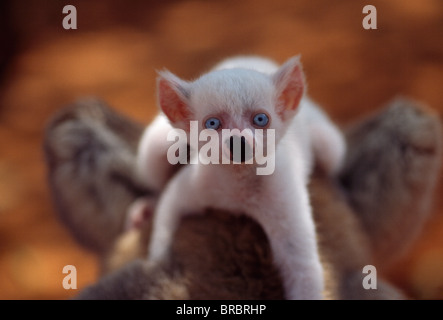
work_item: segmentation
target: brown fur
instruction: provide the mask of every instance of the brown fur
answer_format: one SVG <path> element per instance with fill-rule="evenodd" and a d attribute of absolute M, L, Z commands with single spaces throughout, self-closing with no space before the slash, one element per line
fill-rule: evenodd
<path fill-rule="evenodd" d="M 133 174 L 135 146 L 141 131 L 141 127 L 115 113 L 101 101 L 87 100 L 76 104 L 55 116 L 48 128 L 45 145 L 49 167 L 49 177 L 53 194 L 62 220 L 80 242 L 96 251 L 102 258 L 104 277 L 96 284 L 82 291 L 79 299 L 283 299 L 283 292 L 279 276 L 272 263 L 270 249 L 263 231 L 255 222 L 244 216 L 235 216 L 225 212 L 208 212 L 203 215 L 185 218 L 179 227 L 169 259 L 160 266 L 150 266 L 145 259 L 150 230 L 150 221 L 140 230 L 123 232 L 123 220 L 128 205 L 141 194 L 148 192 Z M 383 268 L 382 260 L 376 258 L 380 256 L 394 256 L 405 249 L 402 243 L 407 240 L 409 233 L 418 234 L 427 216 L 425 208 L 429 203 L 434 181 L 430 178 L 436 174 L 441 157 L 440 124 L 432 113 L 408 101 L 400 100 L 380 113 L 361 122 L 347 133 L 350 149 L 345 167 L 341 176 L 343 187 L 318 173 L 312 179 L 310 190 L 318 232 L 318 237 L 327 283 L 327 297 L 335 299 L 366 299 L 405 298 L 397 288 L 378 278 L 378 290 L 364 290 L 362 286 L 362 267 L 370 263 Z M 414 206 L 406 213 L 401 209 L 412 201 L 406 195 L 414 194 Z M 384 201 L 379 201 L 382 186 Z M 409 223 L 401 223 L 406 215 Z M 400 231 L 393 237 L 394 230 Z"/>

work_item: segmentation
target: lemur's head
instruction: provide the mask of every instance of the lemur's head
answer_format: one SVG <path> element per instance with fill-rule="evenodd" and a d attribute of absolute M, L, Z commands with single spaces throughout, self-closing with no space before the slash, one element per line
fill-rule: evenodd
<path fill-rule="evenodd" d="M 160 72 L 158 79 L 158 104 L 173 126 L 189 132 L 191 121 L 198 121 L 198 133 L 208 139 L 210 135 L 211 142 L 217 135 L 220 158 L 224 157 L 237 162 L 244 162 L 267 153 L 266 147 L 270 129 L 274 130 L 276 145 L 284 133 L 289 123 L 296 113 L 305 88 L 304 77 L 299 57 L 292 57 L 272 74 L 266 74 L 250 69 L 233 68 L 212 71 L 191 82 L 184 81 L 168 71 Z M 200 149 L 204 144 L 200 143 Z"/>

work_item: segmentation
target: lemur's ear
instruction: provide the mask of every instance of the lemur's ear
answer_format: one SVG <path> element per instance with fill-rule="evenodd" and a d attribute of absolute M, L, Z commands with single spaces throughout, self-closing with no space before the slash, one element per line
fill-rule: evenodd
<path fill-rule="evenodd" d="M 274 74 L 272 79 L 277 91 L 277 101 L 276 110 L 279 115 L 284 119 L 295 113 L 305 90 L 305 81 L 300 60 L 300 56 L 295 56 L 283 64 Z"/>
<path fill-rule="evenodd" d="M 190 96 L 189 88 L 190 86 L 188 82 L 182 80 L 168 71 L 161 71 L 157 79 L 157 94 L 158 104 L 173 126 L 188 131 L 192 114 L 189 102 L 189 94 Z"/>

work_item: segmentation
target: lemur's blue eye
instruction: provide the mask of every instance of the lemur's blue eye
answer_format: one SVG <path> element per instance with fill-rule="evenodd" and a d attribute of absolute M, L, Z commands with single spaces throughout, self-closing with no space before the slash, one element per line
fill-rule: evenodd
<path fill-rule="evenodd" d="M 216 130 L 220 127 L 220 123 L 221 124 L 219 119 L 213 117 L 208 119 L 207 119 L 205 123 L 205 127 L 208 129 L 211 129 Z"/>
<path fill-rule="evenodd" d="M 268 124 L 269 120 L 268 116 L 264 113 L 259 113 L 254 116 L 253 121 L 254 124 L 259 127 L 264 127 Z"/>

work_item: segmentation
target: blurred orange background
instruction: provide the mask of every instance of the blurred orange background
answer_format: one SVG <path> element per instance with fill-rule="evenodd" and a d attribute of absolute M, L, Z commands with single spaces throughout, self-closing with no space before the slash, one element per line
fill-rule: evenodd
<path fill-rule="evenodd" d="M 281 62 L 293 55 L 301 53 L 311 96 L 323 106 L 336 122 L 345 125 L 377 109 L 397 94 L 403 94 L 428 104 L 443 113 L 443 2 L 439 0 L 382 0 L 360 1 L 295 0 L 191 1 L 28 0 L 19 2 L 3 1 L 0 5 L 0 283 L 0 299 L 66 299 L 76 294 L 76 290 L 66 290 L 62 288 L 63 267 L 69 264 L 77 266 L 79 289 L 94 282 L 98 274 L 95 257 L 77 245 L 56 218 L 48 189 L 42 147 L 43 130 L 49 117 L 65 104 L 85 95 L 100 96 L 117 109 L 134 118 L 147 123 L 155 113 L 155 70 L 166 67 L 183 78 L 193 78 L 221 59 L 235 54 L 255 54 L 267 56 Z M 443 298 L 443 175 L 440 174 L 432 217 L 423 234 L 409 254 L 393 268 L 391 278 L 415 298 Z M 362 28 L 363 8 L 367 3 L 377 7 L 377 30 L 366 30 Z M 78 30 L 63 30 L 63 6 L 69 4 L 77 8 Z"/>

